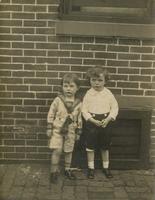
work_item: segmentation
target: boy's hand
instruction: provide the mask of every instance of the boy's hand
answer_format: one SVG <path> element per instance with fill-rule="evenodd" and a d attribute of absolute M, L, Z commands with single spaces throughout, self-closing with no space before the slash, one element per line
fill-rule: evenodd
<path fill-rule="evenodd" d="M 102 122 L 98 120 L 93 119 L 95 118 L 91 118 L 88 120 L 97 126 L 100 127 L 102 126 Z"/>
<path fill-rule="evenodd" d="M 108 117 L 106 118 L 101 121 L 102 123 L 102 127 L 105 128 L 108 124 L 111 120 L 112 122 L 112 118 L 110 117 Z"/>
<path fill-rule="evenodd" d="M 47 129 L 46 134 L 49 138 L 52 136 L 52 129 Z"/>

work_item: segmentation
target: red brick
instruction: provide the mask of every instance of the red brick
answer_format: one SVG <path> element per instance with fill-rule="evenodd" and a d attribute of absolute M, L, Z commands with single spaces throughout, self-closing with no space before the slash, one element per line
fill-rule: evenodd
<path fill-rule="evenodd" d="M 155 69 L 141 69 L 141 74 L 146 74 L 155 75 Z"/>
<path fill-rule="evenodd" d="M 155 83 L 140 83 L 140 88 L 147 89 L 155 89 Z"/>
<path fill-rule="evenodd" d="M 22 40 L 22 36 L 20 35 L 10 35 L 4 34 L 6 35 L 1 35 L 0 38 L 0 40 L 5 41 L 3 40 L 12 41 L 21 41 Z"/>
<path fill-rule="evenodd" d="M 131 67 L 151 67 L 152 66 L 152 62 L 146 61 L 147 62 L 141 61 L 131 61 L 130 64 Z"/>
<path fill-rule="evenodd" d="M 109 37 L 105 38 L 107 37 L 103 38 L 105 37 L 96 37 L 95 40 L 96 43 L 102 43 L 109 44 L 113 44 L 117 43 L 117 39 L 115 38 Z"/>
<path fill-rule="evenodd" d="M 15 106 L 15 111 L 20 112 L 36 112 L 36 107 L 32 106 Z"/>
<path fill-rule="evenodd" d="M 151 81 L 151 77 L 150 76 L 146 76 L 138 75 L 140 76 L 136 75 L 134 76 L 130 75 L 129 78 L 130 81 L 140 81 L 145 82 L 149 81 L 147 82 Z"/>
<path fill-rule="evenodd" d="M 37 148 L 35 147 L 16 147 L 15 150 L 16 148 L 16 152 L 37 152 Z"/>
<path fill-rule="evenodd" d="M 35 98 L 35 94 L 31 92 L 13 92 L 13 98 Z"/>
<path fill-rule="evenodd" d="M 123 74 L 139 74 L 140 69 L 139 71 L 139 69 L 131 68 L 118 68 L 118 73 Z"/>
<path fill-rule="evenodd" d="M 70 36 L 65 36 L 57 35 L 55 36 L 51 35 L 53 36 L 48 36 L 48 41 L 51 42 L 65 43 L 66 41 L 66 43 L 69 42 L 70 42 L 71 38 Z M 50 24 L 50 27 L 53 27 L 51 26 L 55 27 L 55 23 L 54 25 L 52 24 Z M 51 23 L 53 23 L 52 21 Z"/>
<path fill-rule="evenodd" d="M 41 35 L 24 35 L 24 41 L 30 41 L 34 42 L 35 41 L 42 42 L 40 41 L 45 42 L 46 42 L 46 37 L 43 35 L 39 36 Z"/>
<path fill-rule="evenodd" d="M 145 93 L 146 96 L 155 96 L 155 90 L 146 90 Z"/>
<path fill-rule="evenodd" d="M 108 45 L 107 50 L 107 51 L 118 52 L 128 52 L 129 51 L 129 47 L 128 46 L 124 46 L 116 45 L 118 46 L 114 45 Z"/>
<path fill-rule="evenodd" d="M 51 5 L 51 0 L 47 0 L 41 1 L 43 0 L 37 0 L 37 4 L 46 4 L 44 5 L 49 4 Z M 58 4 L 59 2 L 59 0 L 52 0 L 52 4 Z"/>
<path fill-rule="evenodd" d="M 7 105 L 21 105 L 22 104 L 22 100 L 20 99 L 21 100 L 17 99 L 13 99 L 9 98 L 10 99 L 1 99 L 1 105 L 4 105 L 2 104 Z"/>
<path fill-rule="evenodd" d="M 8 84 L 22 84 L 23 81 L 22 78 L 1 78 L 1 83 Z"/>
<path fill-rule="evenodd" d="M 135 95 L 136 96 L 143 95 L 143 90 L 135 90 L 131 89 L 133 90 L 129 89 L 123 89 L 123 94 L 126 95 Z"/>
<path fill-rule="evenodd" d="M 69 65 L 60 65 L 54 64 L 56 65 L 48 65 L 48 70 L 51 71 L 49 70 L 56 71 L 69 71 L 70 68 Z"/>
<path fill-rule="evenodd" d="M 88 57 L 92 57 L 93 59 L 93 53 L 91 52 L 82 52 L 76 51 L 72 51 L 71 53 L 71 57 L 85 57 L 83 58 Z"/>
<path fill-rule="evenodd" d="M 10 62 L 11 62 L 11 57 L 5 56 L 0 56 L 0 62 L 7 62 L 5 63 Z M 4 67 L 4 69 L 5 69 L 5 68 Z"/>
<path fill-rule="evenodd" d="M 13 106 L 6 106 L 2 105 L 1 107 L 0 105 L 0 111 L 13 111 Z"/>
<path fill-rule="evenodd" d="M 19 34 L 34 34 L 34 30 L 35 32 L 34 28 L 23 28 L 19 27 L 21 28 L 12 28 L 12 33 Z"/>
<path fill-rule="evenodd" d="M 144 54 L 143 56 L 142 54 L 142 60 L 149 60 L 154 61 L 155 59 L 155 55 L 154 54 L 152 55 L 148 54 Z"/>
<path fill-rule="evenodd" d="M 84 50 L 93 51 L 105 51 L 106 49 L 106 45 L 102 45 L 92 44 L 84 44 Z"/>
<path fill-rule="evenodd" d="M 74 43 L 93 43 L 94 42 L 94 38 L 92 37 L 81 37 L 76 36 L 72 37 L 72 38 L 71 42 Z"/>
<path fill-rule="evenodd" d="M 42 86 L 38 85 L 40 86 L 30 86 L 30 91 L 47 91 L 51 92 L 52 88 L 51 86 L 44 86 L 40 85 Z"/>
<path fill-rule="evenodd" d="M 22 50 L 6 49 L 0 49 L 0 54 L 3 55 L 15 55 L 19 56 L 22 55 Z"/>
<path fill-rule="evenodd" d="M 1 18 L 0 22 L 1 26 L 8 26 L 6 27 L 11 26 L 9 27 L 18 26 L 16 27 L 20 26 L 21 28 L 22 24 L 22 20 L 10 20 L 4 19 L 2 20 Z"/>
<path fill-rule="evenodd" d="M 25 113 L 13 112 L 6 112 L 8 113 L 4 113 L 4 118 L 10 118 L 14 119 L 19 118 L 25 118 L 26 117 Z"/>
<path fill-rule="evenodd" d="M 56 78 L 57 76 L 58 78 L 58 72 L 36 72 L 36 77 L 43 77 L 41 78 L 46 77 L 44 78 L 49 77 L 49 78 L 52 77 L 50 78 L 54 77 Z"/>
<path fill-rule="evenodd" d="M 117 85 L 117 87 L 126 88 L 138 88 L 139 84 L 136 82 L 119 82 L 118 80 Z"/>
<path fill-rule="evenodd" d="M 51 13 L 36 13 L 36 19 L 41 20 L 39 19 L 44 20 L 42 19 L 46 20 L 50 20 L 54 18 L 52 17 L 56 18 L 54 17 L 56 16 Z"/>
<path fill-rule="evenodd" d="M 1 11 L 22 11 L 22 6 L 20 5 L 12 5 L 14 4 L 10 5 L 6 4 L 5 5 L 1 5 Z"/>
<path fill-rule="evenodd" d="M 5 19 L 8 18 L 9 19 L 10 17 L 10 13 L 7 12 L 6 13 L 4 9 L 3 12 L 0 13 L 0 19 L 4 19 L 3 18 Z"/>
<path fill-rule="evenodd" d="M 50 35 L 55 34 L 55 28 L 47 28 L 43 27 L 45 28 L 36 28 L 36 34 L 41 34 Z"/>
<path fill-rule="evenodd" d="M 58 44 L 54 43 L 37 43 L 36 46 L 37 49 L 51 49 L 49 50 L 54 49 L 58 49 Z"/>
<path fill-rule="evenodd" d="M 47 113 L 43 114 L 45 113 L 27 113 L 27 117 L 30 119 L 34 119 L 32 118 L 37 119 L 45 119 L 47 117 Z"/>
<path fill-rule="evenodd" d="M 34 50 L 24 50 L 24 56 L 46 56 L 46 51 L 42 50 L 36 50 L 32 49 Z"/>
<path fill-rule="evenodd" d="M 56 96 L 52 94 L 54 93 L 48 93 L 42 92 L 44 93 L 37 93 L 36 96 L 37 98 L 42 99 L 50 99 Z"/>
<path fill-rule="evenodd" d="M 24 105 L 31 105 L 29 106 L 33 105 L 37 106 L 38 105 L 46 105 L 46 101 L 44 100 L 35 99 L 31 100 L 27 99 L 24 99 Z"/>
<path fill-rule="evenodd" d="M 30 1 L 24 0 L 12 0 L 12 3 L 15 4 L 35 4 L 35 0 L 28 0 Z"/>
<path fill-rule="evenodd" d="M 28 86 L 20 85 L 7 85 L 7 90 L 10 91 L 28 91 Z"/>
<path fill-rule="evenodd" d="M 142 42 L 138 39 L 129 39 L 123 38 L 125 39 L 119 39 L 119 44 L 126 45 L 140 45 L 141 43 Z"/>
<path fill-rule="evenodd" d="M 37 71 L 45 71 L 46 69 L 46 64 L 34 64 L 36 65 L 32 64 L 24 64 L 24 70 Z"/>
<path fill-rule="evenodd" d="M 0 48 L 10 48 L 11 43 L 9 42 L 2 42 L 4 41 L 0 42 Z"/>
<path fill-rule="evenodd" d="M 61 42 L 60 47 L 60 49 L 71 50 L 82 50 L 82 44 L 62 44 Z"/>
<path fill-rule="evenodd" d="M 43 154 L 37 153 L 28 153 L 27 155 L 26 153 L 26 158 L 30 159 L 34 159 L 37 160 L 35 159 L 41 160 L 45 160 L 49 159 L 49 157 L 45 152 L 44 154 L 42 153 Z"/>
<path fill-rule="evenodd" d="M 82 64 L 82 59 L 72 58 L 60 58 L 60 64 Z"/>
<path fill-rule="evenodd" d="M 4 63 L 2 64 L 0 64 L 0 68 L 2 69 L 9 70 L 21 70 L 23 68 L 22 65 L 23 64 L 14 64 L 8 63 L 10 64 Z"/>
<path fill-rule="evenodd" d="M 114 74 L 116 75 L 111 75 L 111 80 L 126 80 L 127 82 L 128 78 L 128 75 L 120 75 Z"/>
<path fill-rule="evenodd" d="M 118 59 L 129 60 L 139 60 L 140 59 L 140 55 L 138 54 L 125 54 L 121 53 L 123 54 L 118 54 Z"/>
<path fill-rule="evenodd" d="M 0 92 L 0 97 L 5 98 L 9 98 L 10 97 L 11 99 L 11 93 L 9 92 Z"/>
<path fill-rule="evenodd" d="M 70 52 L 68 51 L 57 51 L 53 50 L 55 51 L 51 50 L 53 51 L 48 51 L 48 56 L 51 57 L 70 57 Z"/>
<path fill-rule="evenodd" d="M 24 27 L 28 26 L 31 27 L 46 27 L 46 21 L 30 20 L 32 21 L 24 20 Z"/>
<path fill-rule="evenodd" d="M 37 120 L 32 120 L 32 119 L 30 120 L 26 119 L 28 120 L 21 120 L 17 119 L 16 121 L 16 125 L 22 125 L 27 126 L 25 125 L 30 126 L 38 125 L 37 124 Z"/>
<path fill-rule="evenodd" d="M 2 71 L 1 69 L 0 76 L 5 76 L 6 77 L 11 76 L 11 72 L 9 71 Z"/>
<path fill-rule="evenodd" d="M 99 58 L 108 59 L 116 59 L 116 53 L 112 53 L 102 52 L 97 52 L 99 53 L 95 53 L 95 58 Z"/>
<path fill-rule="evenodd" d="M 107 65 L 110 66 L 117 66 L 121 67 L 122 65 L 122 67 L 130 65 L 129 64 L 129 62 L 127 61 L 113 60 L 107 60 Z"/>
<path fill-rule="evenodd" d="M 95 59 L 84 59 L 84 65 L 105 65 L 105 60 Z"/>
<path fill-rule="evenodd" d="M 131 47 L 130 50 L 131 52 L 140 53 L 152 53 L 152 50 L 154 50 L 150 47 Z"/>
<path fill-rule="evenodd" d="M 58 64 L 58 58 L 42 57 L 37 57 L 37 60 L 36 58 L 37 63 L 43 63 L 54 64 Z"/>
<path fill-rule="evenodd" d="M 35 58 L 33 57 L 13 57 L 13 62 L 22 63 L 35 63 Z"/>
<path fill-rule="evenodd" d="M 6 34 L 10 33 L 10 28 L 5 27 L 1 27 L 0 32 L 0 33 L 4 33 L 2 34 L 6 33 Z"/>
<path fill-rule="evenodd" d="M 24 11 L 29 12 L 33 12 L 31 13 L 36 12 L 46 12 L 46 7 L 45 6 L 37 5 L 24 5 Z"/>
<path fill-rule="evenodd" d="M 25 158 L 25 154 L 21 153 L 4 153 L 4 158 L 11 159 L 24 159 Z"/>

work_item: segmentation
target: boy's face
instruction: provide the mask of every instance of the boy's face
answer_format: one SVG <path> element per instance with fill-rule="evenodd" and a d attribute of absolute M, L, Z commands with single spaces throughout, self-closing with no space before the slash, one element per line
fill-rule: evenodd
<path fill-rule="evenodd" d="M 104 74 L 101 74 L 97 77 L 91 77 L 90 80 L 91 87 L 97 91 L 102 91 L 104 87 L 105 83 L 105 78 Z"/>
<path fill-rule="evenodd" d="M 62 87 L 63 93 L 66 97 L 74 97 L 78 89 L 78 86 L 76 84 L 76 82 L 75 84 L 72 80 L 71 82 L 64 82 Z"/>

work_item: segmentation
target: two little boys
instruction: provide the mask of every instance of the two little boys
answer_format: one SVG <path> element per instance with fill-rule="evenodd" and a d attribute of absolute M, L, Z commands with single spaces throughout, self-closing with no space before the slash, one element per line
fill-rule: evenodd
<path fill-rule="evenodd" d="M 80 100 L 76 96 L 78 90 L 80 85 L 78 77 L 74 74 L 71 73 L 65 74 L 62 80 L 62 94 L 55 98 L 51 105 L 49 110 L 47 119 L 48 125 L 47 134 L 50 138 L 49 143 L 49 147 L 52 151 L 51 161 L 51 165 L 50 182 L 56 183 L 58 178 L 59 170 L 59 163 L 62 152 L 64 152 L 65 158 L 65 170 L 64 175 L 68 178 L 72 180 L 77 179 L 71 169 L 70 171 L 73 150 L 75 141 L 79 139 L 79 135 L 81 134 L 82 126 L 82 115 L 86 123 L 83 129 L 86 135 L 85 140 L 86 150 L 87 154 L 88 166 L 87 176 L 89 179 L 93 179 L 95 174 L 94 167 L 94 152 L 96 148 L 99 148 L 101 152 L 103 167 L 103 172 L 107 178 L 112 178 L 112 175 L 109 169 L 109 150 L 111 143 L 111 132 L 110 128 L 118 113 L 118 104 L 114 96 L 109 89 L 106 88 L 105 85 L 109 78 L 108 72 L 105 68 L 99 67 L 95 67 L 88 70 L 87 75 L 89 79 L 91 88 L 87 91 L 81 104 Z"/>

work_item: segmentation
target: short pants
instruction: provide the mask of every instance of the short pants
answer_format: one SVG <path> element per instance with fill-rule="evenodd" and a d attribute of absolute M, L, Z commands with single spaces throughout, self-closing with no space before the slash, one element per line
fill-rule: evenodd
<path fill-rule="evenodd" d="M 113 122 L 111 121 L 105 128 L 99 127 L 98 127 L 92 123 L 88 121 L 85 121 L 84 125 L 85 143 L 87 149 L 89 149 L 93 150 L 98 149 L 109 150 L 109 149 L 111 145 L 111 126 Z M 92 114 L 92 115 L 94 119 L 101 120 L 105 119 L 108 115 L 107 112 L 106 114 Z"/>

